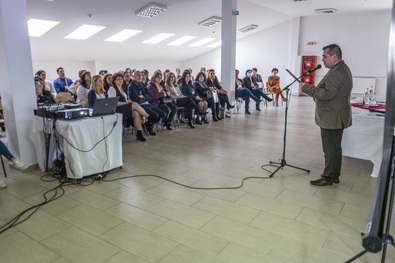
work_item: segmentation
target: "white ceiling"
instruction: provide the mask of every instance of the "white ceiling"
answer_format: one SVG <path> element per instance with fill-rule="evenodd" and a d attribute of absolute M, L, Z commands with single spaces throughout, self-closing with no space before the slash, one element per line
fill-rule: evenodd
<path fill-rule="evenodd" d="M 58 25 L 39 38 L 30 37 L 33 61 L 140 61 L 183 61 L 212 50 L 205 45 L 200 47 L 188 47 L 191 42 L 207 37 L 212 37 L 217 39 L 211 43 L 221 40 L 221 24 L 208 28 L 198 26 L 198 23 L 212 16 L 221 16 L 221 0 L 164 0 L 158 1 L 138 0 L 27 0 L 28 19 L 33 18 L 60 21 Z M 334 8 L 338 10 L 337 14 L 342 15 L 350 13 L 386 10 L 392 8 L 392 0 L 309 0 L 301 2 L 293 2 L 293 0 L 238 0 L 238 9 L 241 13 L 237 18 L 237 29 L 241 28 L 251 24 L 259 25 L 258 29 L 248 33 L 238 33 L 238 39 L 254 34 L 260 31 L 299 16 L 312 16 L 317 15 L 313 10 L 323 8 Z M 83 24 L 105 26 L 106 28 L 87 40 L 74 40 L 64 39 L 64 37 Z M 135 12 L 150 3 L 156 3 L 167 6 L 168 10 L 151 19 L 136 16 Z M 141 33 L 121 43 L 111 42 L 104 42 L 105 39 L 126 28 L 142 30 Z M 176 34 L 174 36 L 156 45 L 142 44 L 143 41 L 161 32 Z M 185 35 L 195 35 L 196 39 L 177 47 L 166 45 L 172 41 Z"/>

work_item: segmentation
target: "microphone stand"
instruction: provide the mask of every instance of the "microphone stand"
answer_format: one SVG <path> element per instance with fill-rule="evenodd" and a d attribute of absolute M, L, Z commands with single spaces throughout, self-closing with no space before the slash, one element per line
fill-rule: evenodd
<path fill-rule="evenodd" d="M 284 133 L 283 144 L 283 150 L 282 159 L 278 162 L 271 162 L 273 161 L 268 162 L 272 165 L 274 164 L 279 165 L 275 171 L 271 173 L 269 177 L 273 177 L 275 173 L 284 167 L 287 166 L 297 169 L 305 171 L 309 173 L 310 173 L 310 170 L 309 170 L 291 165 L 287 164 L 285 157 L 286 148 L 286 144 L 287 124 L 288 115 L 289 97 L 289 89 L 296 81 L 300 82 L 299 78 L 300 79 L 308 73 L 310 73 L 311 72 L 307 72 L 298 78 L 296 78 L 289 70 L 285 70 L 294 78 L 294 81 L 287 85 L 281 92 L 277 93 L 278 94 L 279 94 L 284 91 L 286 91 L 286 98 L 285 119 Z"/>

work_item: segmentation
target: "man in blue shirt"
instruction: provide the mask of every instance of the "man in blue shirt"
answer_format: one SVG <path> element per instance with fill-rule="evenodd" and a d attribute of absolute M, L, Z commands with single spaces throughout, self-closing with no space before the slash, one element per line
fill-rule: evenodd
<path fill-rule="evenodd" d="M 69 90 L 69 86 L 73 84 L 73 81 L 65 76 L 64 68 L 60 67 L 57 69 L 57 73 L 59 76 L 59 78 L 55 79 L 54 82 L 54 88 L 55 88 L 57 93 L 68 92 L 69 92 L 73 95 Z"/>

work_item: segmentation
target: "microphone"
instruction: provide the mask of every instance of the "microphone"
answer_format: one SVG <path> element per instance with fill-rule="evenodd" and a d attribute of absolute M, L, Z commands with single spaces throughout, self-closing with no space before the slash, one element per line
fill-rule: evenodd
<path fill-rule="evenodd" d="M 311 73 L 321 68 L 322 67 L 321 64 L 318 64 L 315 68 L 308 70 L 308 73 Z"/>

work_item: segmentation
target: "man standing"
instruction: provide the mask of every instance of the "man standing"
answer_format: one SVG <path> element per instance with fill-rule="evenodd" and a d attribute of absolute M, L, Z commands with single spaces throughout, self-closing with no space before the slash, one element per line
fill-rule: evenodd
<path fill-rule="evenodd" d="M 316 124 L 320 127 L 321 131 L 322 146 L 325 160 L 325 167 L 320 179 L 310 181 L 311 185 L 320 186 L 332 185 L 334 183 L 339 183 L 339 178 L 341 170 L 342 158 L 342 153 L 341 142 L 344 129 L 352 125 L 350 99 L 352 87 L 352 75 L 349 68 L 342 59 L 342 52 L 340 47 L 334 43 L 323 48 L 323 62 L 326 68 L 330 68 L 328 72 L 317 86 L 315 87 L 307 83 L 301 83 L 302 91 L 314 98 L 316 105 L 315 120 Z"/>
<path fill-rule="evenodd" d="M 55 88 L 57 93 L 68 92 L 69 92 L 73 95 L 69 90 L 68 87 L 70 87 L 73 83 L 73 81 L 65 76 L 64 68 L 60 67 L 57 69 L 57 73 L 59 76 L 59 78 L 55 79 L 54 82 L 54 86 Z"/>

